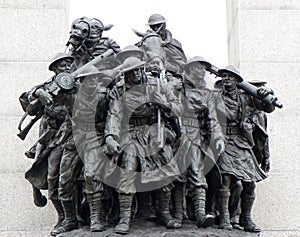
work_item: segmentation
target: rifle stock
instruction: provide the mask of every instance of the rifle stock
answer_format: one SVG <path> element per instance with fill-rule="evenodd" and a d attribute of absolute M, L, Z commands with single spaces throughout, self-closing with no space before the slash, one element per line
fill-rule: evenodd
<path fill-rule="evenodd" d="M 42 114 L 40 110 L 39 111 L 40 103 L 39 99 L 35 99 L 34 101 L 30 102 L 28 106 L 26 107 L 26 111 L 24 115 L 22 117 L 20 121 L 18 126 L 19 132 L 17 135 L 21 140 L 24 140 L 32 127 L 35 123 L 37 121 L 41 118 Z M 36 116 L 32 119 L 30 121 L 25 127 L 26 128 L 22 129 L 22 125 L 25 119 L 28 115 L 34 115 Z"/>
<path fill-rule="evenodd" d="M 42 117 L 40 116 L 36 116 L 32 119 L 30 121 L 25 127 L 24 129 L 21 129 L 21 126 L 26 117 L 27 117 L 28 113 L 26 112 L 23 116 L 21 120 L 20 121 L 18 128 L 20 130 L 18 134 L 16 135 L 22 140 L 24 140 L 26 137 L 28 133 L 32 127 L 35 123 L 37 121 Z"/>

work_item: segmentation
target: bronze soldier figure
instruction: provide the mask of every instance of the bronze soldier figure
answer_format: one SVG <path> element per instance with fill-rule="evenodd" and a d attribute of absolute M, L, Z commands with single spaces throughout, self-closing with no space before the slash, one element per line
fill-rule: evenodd
<path fill-rule="evenodd" d="M 241 180 L 243 188 L 241 195 L 241 212 L 239 222 L 240 226 L 244 227 L 244 231 L 255 232 L 259 232 L 260 230 L 253 221 L 251 217 L 251 212 L 255 197 L 255 182 L 261 181 L 267 177 L 265 173 L 259 166 L 252 150 L 253 145 L 252 128 L 251 120 L 249 122 L 249 115 L 251 108 L 255 107 L 266 112 L 271 112 L 275 109 L 274 105 L 265 103 L 259 100 L 255 100 L 237 88 L 237 83 L 243 81 L 243 79 L 236 68 L 230 65 L 223 69 L 219 69 L 218 72 L 222 77 L 223 89 L 217 99 L 216 106 L 218 118 L 227 122 L 222 125 L 226 140 L 226 144 L 225 151 L 218 161 L 218 164 L 222 174 L 222 185 L 218 192 L 217 202 L 220 213 L 220 221 L 219 228 L 232 229 L 229 218 L 228 204 L 229 200 L 229 187 L 231 183 Z M 269 89 L 261 87 L 257 91 L 258 95 L 262 98 L 271 93 Z"/>
<path fill-rule="evenodd" d="M 45 177 L 47 180 L 45 186 L 48 186 L 48 197 L 52 202 L 58 214 L 58 221 L 50 235 L 54 233 L 57 228 L 61 227 L 65 218 L 65 213 L 61 202 L 58 197 L 59 179 L 60 177 L 61 161 L 63 150 L 62 146 L 65 138 L 67 136 L 62 124 L 63 124 L 69 115 L 67 107 L 72 101 L 73 96 L 77 91 L 74 78 L 69 73 L 70 68 L 73 61 L 74 60 L 72 56 L 62 53 L 58 53 L 53 58 L 49 66 L 49 70 L 54 72 L 55 74 L 50 81 L 36 87 L 30 92 L 30 96 L 41 101 L 44 105 L 44 117 L 46 122 L 46 126 L 42 131 L 42 132 L 37 144 L 43 147 L 31 169 L 27 171 L 25 176 L 33 185 L 38 184 L 37 187 L 42 188 L 40 185 Z M 45 172 L 42 170 L 47 169 Z"/>
<path fill-rule="evenodd" d="M 102 182 L 105 172 L 106 156 L 103 149 L 104 141 L 104 135 L 105 123 L 108 110 L 109 95 L 109 84 L 113 82 L 112 77 L 109 75 L 99 71 L 96 67 L 93 66 L 86 69 L 87 72 L 78 76 L 81 78 L 81 86 L 76 99 L 74 106 L 72 121 L 73 125 L 73 134 L 77 150 L 84 166 L 84 180 L 85 184 L 84 189 L 90 208 L 90 229 L 92 232 L 103 231 L 104 225 L 103 201 L 105 188 Z"/>
<path fill-rule="evenodd" d="M 206 83 L 204 79 L 207 67 L 211 65 L 199 55 L 190 59 L 186 64 L 184 68 L 183 87 L 183 92 L 182 101 L 184 109 L 182 120 L 182 133 L 179 147 L 175 156 L 184 162 L 180 167 L 187 168 L 185 176 L 189 193 L 192 198 L 198 227 L 207 227 L 214 224 L 214 216 L 206 214 L 205 207 L 206 190 L 208 188 L 205 176 L 204 165 L 208 158 L 211 163 L 215 164 L 214 154 L 213 150 L 217 150 L 221 154 L 224 149 L 224 138 L 219 124 L 217 118 L 215 108 L 215 102 L 213 94 L 210 90 L 206 88 Z M 180 195 L 175 197 L 180 199 Z"/>
<path fill-rule="evenodd" d="M 117 187 L 119 193 L 120 211 L 120 220 L 118 224 L 115 228 L 115 233 L 127 234 L 129 230 L 133 197 L 136 192 L 136 186 L 138 183 L 143 184 L 148 184 L 165 180 L 169 183 L 168 179 L 179 174 L 175 163 L 168 164 L 172 159 L 172 149 L 170 145 L 175 136 L 167 126 L 165 126 L 166 141 L 163 149 L 157 149 L 158 145 L 157 138 L 157 127 L 152 125 L 157 123 L 157 110 L 158 106 L 163 110 L 166 117 L 174 116 L 180 113 L 180 104 L 178 100 L 174 95 L 169 87 L 161 85 L 161 94 L 157 90 L 157 79 L 147 77 L 143 69 L 145 63 L 139 59 L 134 57 L 129 57 L 124 62 L 123 66 L 124 80 L 114 87 L 111 93 L 111 99 L 105 133 L 106 135 L 106 143 L 111 153 L 119 154 L 117 164 L 121 167 Z M 157 191 L 158 197 L 158 206 L 157 215 L 164 225 L 168 228 L 178 228 L 182 225 L 171 218 L 169 209 L 170 193 L 168 187 L 165 187 Z M 153 176 L 152 172 L 158 171 L 159 173 L 163 165 L 168 167 L 163 176 L 161 175 Z M 136 179 L 137 171 L 141 172 L 141 176 L 140 181 Z"/>

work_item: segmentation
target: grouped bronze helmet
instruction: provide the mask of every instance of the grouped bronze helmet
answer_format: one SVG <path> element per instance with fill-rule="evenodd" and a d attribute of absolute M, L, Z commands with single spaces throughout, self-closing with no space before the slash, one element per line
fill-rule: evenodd
<path fill-rule="evenodd" d="M 137 57 L 142 60 L 144 59 L 144 52 L 138 47 L 134 45 L 130 45 L 125 47 L 116 55 L 117 59 L 121 62 L 124 62 L 128 57 L 132 57 L 133 56 Z"/>
<path fill-rule="evenodd" d="M 148 24 L 149 26 L 159 24 L 166 23 L 166 20 L 162 15 L 158 14 L 153 14 L 149 17 L 148 22 L 147 26 Z"/>
<path fill-rule="evenodd" d="M 243 80 L 242 76 L 241 76 L 239 71 L 236 67 L 232 65 L 229 65 L 224 68 L 226 69 L 219 69 L 218 72 L 221 76 L 222 78 L 225 73 L 229 73 L 235 76 L 239 82 L 242 82 Z"/>
<path fill-rule="evenodd" d="M 146 62 L 139 59 L 140 58 L 134 57 L 130 57 L 128 58 L 124 61 L 123 66 L 121 72 L 124 73 L 125 73 L 134 69 L 144 66 Z"/>
<path fill-rule="evenodd" d="M 57 62 L 64 59 L 68 59 L 72 61 L 73 63 L 74 59 L 71 55 L 70 55 L 63 53 L 59 53 L 55 54 L 53 58 L 52 58 L 48 68 L 51 71 L 55 70 L 53 68 L 56 62 Z"/>
<path fill-rule="evenodd" d="M 184 68 L 186 71 L 190 71 L 189 70 L 192 66 L 196 66 L 199 63 L 204 64 L 206 66 L 206 70 L 207 69 L 211 67 L 211 64 L 206 60 L 202 57 L 200 56 L 195 56 L 188 60 L 186 64 L 185 63 Z"/>
<path fill-rule="evenodd" d="M 77 78 L 89 76 L 96 75 L 101 73 L 96 66 L 92 65 L 88 65 L 90 66 L 83 67 L 83 68 L 78 75 L 74 76 Z"/>

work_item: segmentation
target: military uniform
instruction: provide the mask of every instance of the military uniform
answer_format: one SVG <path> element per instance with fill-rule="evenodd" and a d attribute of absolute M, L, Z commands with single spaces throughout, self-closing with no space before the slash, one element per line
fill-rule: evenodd
<path fill-rule="evenodd" d="M 204 86 L 204 81 L 205 69 L 203 65 L 204 74 L 192 74 L 194 68 L 202 67 L 201 64 L 205 65 L 207 63 L 202 57 L 193 57 L 185 66 L 185 73 L 183 83 L 182 102 L 184 110 L 183 111 L 181 120 L 182 132 L 180 139 L 180 144 L 175 156 L 182 162 L 179 166 L 185 174 L 182 178 L 187 184 L 188 191 L 193 200 L 191 201 L 187 201 L 188 207 L 193 204 L 195 211 L 195 215 L 198 227 L 206 227 L 211 225 L 215 222 L 212 215 L 206 215 L 205 208 L 205 191 L 208 187 L 205 175 L 214 167 L 215 161 L 215 147 L 217 141 L 225 141 L 219 124 L 217 118 L 215 110 L 215 102 L 213 93 Z M 181 198 L 177 196 L 176 198 Z"/>
<path fill-rule="evenodd" d="M 48 188 L 48 195 L 52 202 L 58 213 L 58 222 L 55 227 L 54 231 L 62 225 L 65 215 L 62 204 L 58 196 L 60 179 L 60 172 L 64 167 L 62 164 L 63 144 L 69 132 L 68 130 L 64 129 L 64 125 L 70 116 L 69 112 L 70 110 L 69 106 L 73 104 L 74 95 L 77 91 L 74 79 L 68 74 L 61 72 L 56 75 L 49 81 L 36 87 L 30 94 L 33 98 L 38 98 L 42 101 L 48 99 L 52 101 L 44 106 L 44 119 L 47 125 L 42 131 L 37 144 L 41 144 L 44 148 L 30 170 L 26 174 L 26 178 L 36 187 L 42 189 L 46 187 Z M 54 62 L 70 58 L 70 56 L 62 54 L 60 56 L 55 58 Z M 47 182 L 42 182 L 46 174 Z M 50 64 L 49 69 L 52 69 L 52 64 Z"/>
<path fill-rule="evenodd" d="M 218 193 L 218 201 L 220 209 L 221 219 L 220 228 L 232 229 L 229 223 L 228 203 L 230 179 L 233 183 L 236 180 L 242 180 L 243 190 L 241 196 L 241 206 L 240 225 L 243 226 L 246 231 L 255 232 L 259 232 L 260 230 L 253 222 L 251 218 L 251 211 L 255 196 L 254 192 L 255 186 L 255 182 L 261 181 L 267 177 L 264 171 L 260 168 L 258 163 L 252 150 L 253 145 L 254 145 L 252 133 L 252 124 L 249 118 L 253 107 L 268 112 L 272 112 L 275 107 L 254 99 L 235 88 L 232 91 L 222 90 L 216 102 L 216 107 L 218 118 L 225 122 L 221 123 L 226 140 L 226 146 L 225 151 L 218 161 L 219 168 L 223 176 L 223 184 Z M 219 69 L 220 75 L 231 75 L 239 81 L 243 80 L 236 69 L 232 66 L 229 66 L 224 69 Z"/>
<path fill-rule="evenodd" d="M 119 155 L 116 160 L 112 174 L 119 171 L 116 186 L 119 193 L 120 211 L 120 220 L 114 231 L 125 234 L 129 232 L 129 226 L 131 215 L 132 199 L 138 185 L 147 192 L 147 188 L 151 190 L 158 185 L 165 186 L 171 182 L 171 178 L 178 176 L 179 173 L 177 165 L 173 158 L 171 144 L 175 138 L 175 134 L 170 128 L 168 122 L 168 117 L 173 117 L 180 114 L 181 110 L 180 103 L 178 99 L 166 84 L 162 84 L 160 93 L 157 92 L 157 78 L 147 78 L 141 67 L 145 64 L 137 58 L 129 57 L 124 62 L 124 66 L 123 73 L 125 73 L 124 81 L 120 81 L 112 90 L 111 95 L 110 107 L 107 120 L 105 132 L 107 144 L 111 144 L 115 147 L 120 146 Z M 158 214 L 163 223 L 170 228 L 176 228 L 181 227 L 172 220 L 169 210 L 170 193 L 166 187 L 164 191 L 159 191 L 158 197 L 159 201 L 159 207 Z M 158 132 L 156 124 L 158 121 L 158 107 L 162 112 L 162 116 L 165 120 L 164 133 L 165 142 L 163 148 L 159 147 L 158 140 Z M 126 77 L 126 73 L 132 72 L 139 69 L 139 81 L 133 83 Z M 154 93 L 161 98 L 161 103 L 154 99 Z"/>
<path fill-rule="evenodd" d="M 103 185 L 104 176 L 107 171 L 106 165 L 109 160 L 105 154 L 103 148 L 105 142 L 104 137 L 105 122 L 106 120 L 109 102 L 109 90 L 106 86 L 102 84 L 104 75 L 100 73 L 97 69 L 96 72 L 90 71 L 89 75 L 84 80 L 75 102 L 72 120 L 73 126 L 73 135 L 77 151 L 83 163 L 84 177 L 85 184 L 84 188 L 86 193 L 90 208 L 91 231 L 99 231 L 103 230 L 103 207 L 102 202 L 105 189 Z M 97 80 L 97 87 L 89 87 L 87 80 L 95 80 L 90 78 L 88 77 L 96 76 Z M 112 78 L 105 77 L 108 79 L 112 81 Z"/>

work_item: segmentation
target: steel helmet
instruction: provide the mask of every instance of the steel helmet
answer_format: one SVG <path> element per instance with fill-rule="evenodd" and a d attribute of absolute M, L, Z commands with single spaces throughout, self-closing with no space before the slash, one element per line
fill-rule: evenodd
<path fill-rule="evenodd" d="M 140 60 L 139 58 L 135 57 L 130 57 L 128 58 L 124 61 L 123 66 L 121 72 L 124 73 L 132 70 L 136 68 L 138 68 L 144 65 L 145 65 L 146 62 Z"/>
<path fill-rule="evenodd" d="M 162 15 L 158 14 L 152 14 L 149 18 L 147 26 L 148 25 L 154 25 L 164 23 L 166 23 L 166 20 Z"/>
<path fill-rule="evenodd" d="M 207 69 L 211 67 L 211 64 L 202 57 L 200 56 L 196 56 L 188 60 L 188 62 L 184 65 L 184 69 L 188 71 L 189 71 L 190 67 L 194 64 L 195 65 L 198 65 L 194 63 L 201 63 L 205 65 Z"/>
<path fill-rule="evenodd" d="M 78 74 L 75 76 L 76 78 L 88 76 L 100 74 L 100 72 L 97 68 L 96 66 L 92 65 L 87 65 L 89 66 L 84 66 L 79 73 L 80 74 Z"/>
<path fill-rule="evenodd" d="M 144 52 L 138 47 L 134 45 L 131 45 L 124 47 L 122 51 L 121 51 L 116 55 L 117 59 L 121 61 L 122 62 L 129 57 L 130 57 L 134 56 L 139 58 L 139 59 L 143 60 L 144 56 Z"/>
<path fill-rule="evenodd" d="M 57 53 L 51 60 L 51 61 L 48 68 L 51 71 L 53 71 L 53 68 L 54 64 L 60 60 L 65 59 L 70 59 L 73 63 L 74 59 L 74 58 L 70 55 L 63 53 Z"/>
<path fill-rule="evenodd" d="M 237 78 L 240 83 L 241 81 L 242 83 L 243 79 L 240 74 L 240 73 L 237 68 L 232 65 L 229 65 L 224 68 L 226 69 L 219 69 L 218 72 L 223 78 L 224 73 L 229 73 L 233 75 Z"/>

